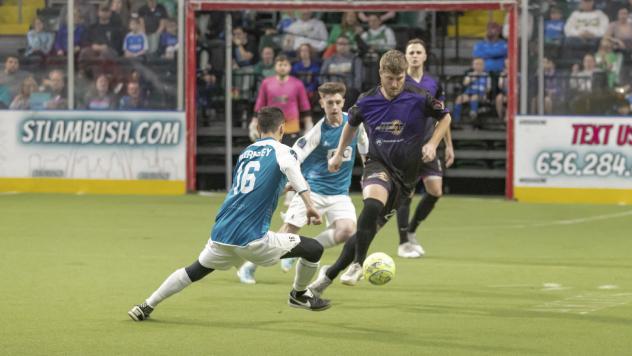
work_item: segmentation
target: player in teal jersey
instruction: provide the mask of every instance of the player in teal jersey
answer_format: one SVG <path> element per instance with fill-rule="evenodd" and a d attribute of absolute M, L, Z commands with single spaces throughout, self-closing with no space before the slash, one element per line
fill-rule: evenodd
<path fill-rule="evenodd" d="M 245 260 L 261 265 L 272 265 L 278 262 L 280 258 L 299 257 L 293 288 L 290 293 L 288 302 L 290 306 L 315 311 L 324 310 L 330 306 L 330 302 L 313 296 L 306 288 L 316 271 L 324 249 L 316 240 L 289 233 L 279 233 L 268 231 L 271 217 L 276 208 L 279 196 L 288 180 L 291 186 L 303 200 L 306 207 L 305 213 L 307 222 L 320 223 L 320 215 L 312 202 L 307 183 L 301 174 L 300 167 L 295 154 L 289 147 L 280 143 L 284 133 L 284 116 L 280 109 L 272 107 L 262 108 L 259 114 L 258 129 L 262 138 L 246 148 L 239 157 L 236 167 L 235 179 L 219 211 L 208 242 L 197 259 L 190 266 L 176 270 L 163 283 L 144 303 L 135 306 L 127 313 L 134 321 L 146 320 L 157 305 L 165 299 L 204 277 L 215 270 L 226 270 L 241 264 Z"/>
<path fill-rule="evenodd" d="M 346 88 L 343 83 L 331 82 L 326 82 L 319 87 L 320 103 L 325 112 L 325 117 L 318 122 L 306 135 L 298 139 L 292 148 L 297 154 L 297 158 L 302 164 L 302 171 L 311 189 L 311 198 L 320 214 L 326 216 L 327 228 L 315 238 L 326 248 L 332 247 L 344 242 L 356 232 L 356 215 L 355 208 L 349 196 L 349 188 L 357 150 L 362 155 L 366 155 L 368 148 L 368 139 L 362 126 L 346 148 L 340 170 L 334 173 L 328 172 L 328 160 L 336 150 L 344 126 L 348 120 L 348 116 L 342 110 Z M 297 234 L 302 227 L 307 223 L 305 216 L 305 205 L 299 197 L 294 196 L 284 217 L 284 223 L 279 232 Z M 255 284 L 254 273 L 257 265 L 247 261 L 238 271 L 238 275 L 242 283 Z M 289 271 L 295 259 L 283 259 L 281 263 L 283 271 Z"/>

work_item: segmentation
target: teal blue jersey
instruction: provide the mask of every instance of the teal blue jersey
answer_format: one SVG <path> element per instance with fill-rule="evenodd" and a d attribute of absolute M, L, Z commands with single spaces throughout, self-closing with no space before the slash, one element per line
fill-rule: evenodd
<path fill-rule="evenodd" d="M 342 123 L 338 126 L 331 126 L 324 117 L 315 126 L 295 143 L 293 148 L 302 164 L 301 168 L 312 192 L 327 196 L 348 194 L 357 149 L 359 148 L 361 154 L 365 154 L 368 140 L 362 126 L 358 131 L 358 133 L 344 150 L 343 161 L 339 170 L 334 173 L 328 172 L 328 161 L 336 151 L 344 126 L 348 119 L 347 113 L 343 113 Z"/>
<path fill-rule="evenodd" d="M 233 183 L 217 215 L 211 234 L 211 239 L 215 242 L 228 245 L 243 246 L 264 236 L 269 229 L 271 218 L 277 206 L 279 196 L 288 180 L 297 193 L 307 190 L 308 186 L 301 174 L 299 162 L 291 148 L 278 142 L 271 138 L 264 138 L 250 145 L 240 154 L 233 176 Z"/>

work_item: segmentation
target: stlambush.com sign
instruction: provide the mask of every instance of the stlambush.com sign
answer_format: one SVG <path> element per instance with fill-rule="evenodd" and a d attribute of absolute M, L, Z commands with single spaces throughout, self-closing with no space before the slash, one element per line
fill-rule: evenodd
<path fill-rule="evenodd" d="M 185 192 L 186 169 L 185 115 L 179 112 L 104 112 L 82 111 L 3 111 L 0 121 L 0 191 L 30 191 L 144 194 L 181 194 Z"/>

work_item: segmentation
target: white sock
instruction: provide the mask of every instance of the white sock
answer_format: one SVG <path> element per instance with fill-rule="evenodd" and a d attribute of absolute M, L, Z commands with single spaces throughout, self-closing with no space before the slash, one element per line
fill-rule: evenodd
<path fill-rule="evenodd" d="M 174 294 L 179 292 L 186 287 L 192 283 L 186 272 L 184 268 L 180 268 L 171 274 L 162 284 L 146 301 L 147 304 L 153 308 L 155 308 L 160 302 Z"/>
<path fill-rule="evenodd" d="M 330 248 L 337 245 L 337 244 L 334 238 L 334 230 L 332 229 L 326 229 L 314 238 L 325 248 L 325 249 Z"/>
<path fill-rule="evenodd" d="M 293 288 L 298 291 L 302 291 L 306 290 L 308 285 L 311 281 L 317 270 L 320 262 L 310 262 L 300 257 L 296 266 L 296 272 L 294 281 Z"/>

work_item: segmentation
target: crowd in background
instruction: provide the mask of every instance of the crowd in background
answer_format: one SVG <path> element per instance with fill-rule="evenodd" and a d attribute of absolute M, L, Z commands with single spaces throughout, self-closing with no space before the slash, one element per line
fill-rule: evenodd
<path fill-rule="evenodd" d="M 179 49 L 175 0 L 75 0 L 74 43 L 69 47 L 67 41 L 66 6 L 47 9 L 35 18 L 26 36 L 26 47 L 2 59 L 0 74 L 0 108 L 25 110 L 64 109 L 68 108 L 66 62 L 69 51 L 76 57 L 75 108 L 95 110 L 114 109 L 175 109 L 176 54 Z M 235 126 L 245 126 L 251 115 L 262 79 L 275 75 L 275 57 L 282 53 L 291 60 L 291 75 L 301 80 L 315 110 L 317 85 L 325 81 L 342 81 L 347 87 L 347 106 L 353 103 L 359 94 L 378 83 L 377 64 L 380 55 L 390 48 L 403 49 L 409 39 L 417 37 L 428 39 L 427 12 L 393 12 L 371 13 L 349 11 L 341 13 L 231 11 L 233 22 L 233 49 L 231 63 L 225 63 L 225 12 L 200 13 L 197 17 L 197 93 L 200 116 L 209 120 L 223 107 L 224 67 L 230 64 L 234 74 L 232 92 L 236 107 Z M 544 112 L 548 114 L 578 114 L 629 115 L 632 99 L 630 95 L 632 52 L 632 0 L 545 0 L 538 9 L 544 17 Z M 471 61 L 471 68 L 458 76 L 440 77 L 446 91 L 446 100 L 454 115 L 456 125 L 476 122 L 481 115 L 491 115 L 502 123 L 505 119 L 507 91 L 507 20 L 504 24 L 488 23 L 486 37 L 475 43 L 472 52 L 463 55 Z M 537 70 L 534 11 L 530 8 L 527 34 L 530 38 L 529 112 L 536 112 Z M 431 55 L 437 49 L 429 48 L 429 62 L 437 59 Z"/>
<path fill-rule="evenodd" d="M 31 110 L 58 109 L 68 109 L 66 64 L 68 53 L 74 55 L 76 65 L 75 82 L 75 109 L 108 110 L 175 109 L 176 54 L 179 49 L 175 0 L 112 0 L 106 1 L 74 0 L 74 44 L 68 45 L 67 5 L 55 6 L 39 10 L 26 37 L 26 47 L 17 49 L 16 53 L 5 56 L 0 74 L 0 109 Z"/>

